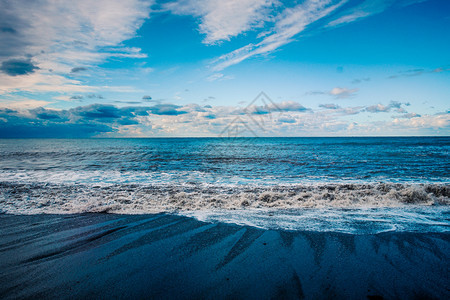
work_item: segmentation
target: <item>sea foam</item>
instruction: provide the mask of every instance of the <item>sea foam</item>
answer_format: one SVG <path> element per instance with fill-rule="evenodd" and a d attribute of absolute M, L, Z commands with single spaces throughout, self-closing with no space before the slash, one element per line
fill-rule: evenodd
<path fill-rule="evenodd" d="M 309 208 L 401 207 L 413 205 L 430 206 L 435 205 L 446 206 L 450 204 L 450 187 L 446 184 L 365 183 L 307 184 L 267 186 L 244 185 L 192 184 L 186 183 L 182 185 L 170 184 L 113 184 L 108 186 L 79 184 L 28 183 L 8 182 L 0 182 L 0 208 L 2 212 L 20 214 L 52 213 L 108 212 L 113 213 L 145 213 L 225 209 L 225 210 L 248 209 L 286 209 Z"/>

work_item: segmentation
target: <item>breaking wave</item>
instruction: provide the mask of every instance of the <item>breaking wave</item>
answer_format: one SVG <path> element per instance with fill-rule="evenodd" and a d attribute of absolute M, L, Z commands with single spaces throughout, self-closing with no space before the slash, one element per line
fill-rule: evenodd
<path fill-rule="evenodd" d="M 292 209 L 315 208 L 359 208 L 382 207 L 399 207 L 415 205 L 426 206 L 437 205 L 446 206 L 450 204 L 450 186 L 446 184 L 434 183 L 409 184 L 403 183 L 354 183 L 278 185 L 274 186 L 194 184 L 175 185 L 171 184 L 113 184 L 106 186 L 79 184 L 28 183 L 10 182 L 0 182 L 0 210 L 5 213 L 24 214 L 49 213 L 67 213 L 100 212 L 131 214 L 180 211 L 258 209 Z"/>

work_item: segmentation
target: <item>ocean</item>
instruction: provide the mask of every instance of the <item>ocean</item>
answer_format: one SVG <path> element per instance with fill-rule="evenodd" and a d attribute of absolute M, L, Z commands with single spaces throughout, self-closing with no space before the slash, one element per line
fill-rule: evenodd
<path fill-rule="evenodd" d="M 68 214 L 90 212 L 101 212 L 115 214 L 143 214 L 164 212 L 192 217 L 202 221 L 233 223 L 268 229 L 331 231 L 359 234 L 392 231 L 447 232 L 449 228 L 450 202 L 450 137 L 384 137 L 288 138 L 166 138 L 100 139 L 0 139 L 0 212 L 10 214 Z"/>

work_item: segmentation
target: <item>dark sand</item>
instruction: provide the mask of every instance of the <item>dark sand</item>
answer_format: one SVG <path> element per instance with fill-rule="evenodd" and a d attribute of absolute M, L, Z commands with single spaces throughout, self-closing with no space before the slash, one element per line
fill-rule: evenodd
<path fill-rule="evenodd" d="M 366 235 L 353 235 L 340 233 L 275 231 L 235 225 L 203 223 L 191 218 L 164 214 L 149 215 L 78 214 L 74 215 L 44 215 L 24 216 L 0 215 L 0 298 L 165 298 L 211 298 L 294 299 L 298 298 L 315 299 L 345 298 L 350 299 L 420 299 L 427 298 L 450 299 L 450 233 L 406 233 L 396 232 Z"/>

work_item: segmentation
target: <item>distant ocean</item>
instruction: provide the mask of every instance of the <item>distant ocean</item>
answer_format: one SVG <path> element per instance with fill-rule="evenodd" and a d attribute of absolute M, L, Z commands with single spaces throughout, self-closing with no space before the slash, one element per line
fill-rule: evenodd
<path fill-rule="evenodd" d="M 369 233 L 395 230 L 448 232 L 450 209 L 450 137 L 359 137 L 337 138 L 158 138 L 136 139 L 0 139 L 0 211 L 4 213 L 23 214 L 101 212 L 127 214 L 163 212 L 193 216 L 201 220 L 244 224 L 264 228 L 274 228 Z"/>

